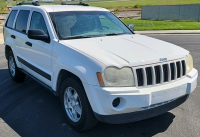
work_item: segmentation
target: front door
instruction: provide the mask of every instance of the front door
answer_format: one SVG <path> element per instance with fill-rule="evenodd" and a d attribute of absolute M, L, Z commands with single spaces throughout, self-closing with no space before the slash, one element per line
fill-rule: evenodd
<path fill-rule="evenodd" d="M 36 78 L 46 84 L 50 86 L 52 85 L 52 69 L 51 64 L 52 50 L 53 42 L 51 41 L 46 41 L 30 39 L 28 37 L 28 40 L 26 42 L 27 45 L 26 50 L 26 58 L 28 63 L 27 64 L 26 71 L 33 75 Z M 37 11 L 32 11 L 32 16 L 30 21 L 29 30 L 32 30 L 39 29 L 44 31 L 46 35 L 49 35 L 45 20 L 45 19 L 42 13 Z"/>

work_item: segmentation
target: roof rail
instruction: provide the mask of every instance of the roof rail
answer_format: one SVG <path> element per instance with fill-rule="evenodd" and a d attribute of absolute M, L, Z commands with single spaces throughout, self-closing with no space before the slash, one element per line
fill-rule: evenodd
<path fill-rule="evenodd" d="M 27 3 L 23 1 L 23 2 L 17 4 L 17 6 L 23 5 L 27 5 L 40 6 L 39 2 L 37 1 L 29 3 Z M 70 4 L 71 3 L 68 4 L 64 2 L 61 2 L 61 5 L 77 5 L 88 6 L 90 5 L 82 2 L 78 3 L 76 3 L 72 4 L 74 3 Z M 59 3 L 57 2 L 44 2 L 47 3 Z M 41 1 L 40 3 L 42 3 Z"/>
<path fill-rule="evenodd" d="M 23 2 L 17 4 L 17 6 L 23 5 L 27 5 L 40 6 L 39 2 L 37 1 L 29 3 L 27 3 L 23 1 Z"/>
<path fill-rule="evenodd" d="M 61 2 L 61 5 L 77 5 L 88 6 L 90 5 L 82 2 L 75 4 L 68 4 L 64 2 Z"/>

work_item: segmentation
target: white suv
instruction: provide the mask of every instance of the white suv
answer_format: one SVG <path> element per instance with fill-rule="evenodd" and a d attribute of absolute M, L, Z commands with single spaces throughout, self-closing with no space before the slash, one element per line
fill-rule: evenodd
<path fill-rule="evenodd" d="M 19 82 L 24 80 L 27 74 L 28 75 L 43 85 L 55 94 L 60 96 L 61 104 L 67 119 L 71 126 L 79 130 L 85 130 L 94 126 L 98 120 L 103 122 L 116 124 L 136 121 L 156 116 L 166 112 L 176 107 L 184 102 L 192 91 L 196 88 L 197 84 L 198 71 L 193 66 L 193 61 L 192 57 L 188 51 L 175 45 L 159 40 L 142 35 L 134 34 L 132 25 L 127 26 L 113 14 L 106 9 L 88 6 L 82 3 L 78 5 L 48 5 L 40 6 L 36 1 L 32 5 L 20 4 L 12 8 L 5 22 L 4 28 L 5 52 L 6 59 L 8 60 L 8 67 L 13 80 Z"/>

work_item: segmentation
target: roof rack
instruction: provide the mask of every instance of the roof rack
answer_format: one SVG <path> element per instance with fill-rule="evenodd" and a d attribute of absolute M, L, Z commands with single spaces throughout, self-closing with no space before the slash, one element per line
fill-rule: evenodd
<path fill-rule="evenodd" d="M 39 2 L 37 1 L 29 3 L 27 3 L 23 1 L 23 2 L 17 4 L 17 6 L 23 5 L 27 5 L 40 6 Z M 89 4 L 83 3 L 83 2 L 71 4 L 68 4 L 64 2 L 62 2 L 58 4 L 65 5 L 76 5 L 89 6 Z M 59 3 L 57 2 L 44 2 L 47 3 Z M 42 3 L 41 1 L 40 3 Z"/>
<path fill-rule="evenodd" d="M 82 2 L 75 4 L 66 4 L 65 2 L 61 2 L 61 5 L 77 5 L 88 6 L 90 5 Z"/>
<path fill-rule="evenodd" d="M 22 2 L 17 4 L 17 6 L 23 5 L 27 5 L 40 6 L 39 2 L 37 1 L 29 3 L 25 3 L 24 1 Z"/>

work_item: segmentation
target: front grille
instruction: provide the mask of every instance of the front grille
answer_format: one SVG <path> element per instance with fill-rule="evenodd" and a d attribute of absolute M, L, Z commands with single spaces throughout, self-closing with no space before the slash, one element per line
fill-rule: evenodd
<path fill-rule="evenodd" d="M 177 79 L 182 77 L 182 76 L 186 75 L 186 65 L 185 60 L 181 60 L 181 61 L 172 62 L 168 63 L 163 63 L 165 64 L 151 66 L 139 68 L 136 69 L 137 83 L 138 87 L 147 86 L 153 85 L 160 84 L 167 82 L 173 81 Z"/>

